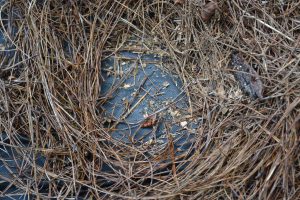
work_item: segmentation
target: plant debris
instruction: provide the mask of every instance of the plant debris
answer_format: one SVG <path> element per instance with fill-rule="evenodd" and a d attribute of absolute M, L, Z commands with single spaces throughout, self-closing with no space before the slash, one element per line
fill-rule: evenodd
<path fill-rule="evenodd" d="M 201 17 L 204 22 L 206 22 L 210 20 L 215 13 L 215 12 L 218 7 L 217 3 L 216 3 L 213 1 L 210 2 L 204 5 L 202 9 L 201 10 Z"/>
<path fill-rule="evenodd" d="M 262 92 L 263 88 L 263 85 L 261 80 L 257 72 L 248 64 L 247 64 L 237 52 L 233 52 L 235 53 L 232 53 L 231 61 L 231 65 L 234 71 L 233 73 L 234 73 L 235 78 L 238 82 L 241 89 L 251 97 L 254 98 L 263 98 Z"/>
<path fill-rule="evenodd" d="M 15 198 L 16 194 L 32 199 L 195 199 L 298 199 L 300 188 L 299 128 L 299 100 L 300 88 L 299 49 L 296 42 L 300 37 L 299 24 L 299 1 L 247 1 L 243 0 L 215 1 L 218 5 L 208 2 L 201 11 L 192 6 L 192 1 L 130 0 L 123 1 L 103 0 L 76 1 L 66 0 L 37 1 L 20 0 L 1 0 L 0 34 L 9 39 L 0 45 L 0 150 L 0 178 L 1 189 L 0 198 Z M 189 102 L 188 108 L 172 110 L 175 121 L 159 120 L 168 133 L 156 138 L 154 132 L 159 122 L 152 118 L 143 117 L 132 125 L 140 130 L 142 126 L 154 129 L 142 129 L 149 134 L 145 138 L 129 137 L 126 132 L 131 121 L 122 122 L 120 130 L 125 136 L 117 140 L 112 137 L 112 130 L 107 128 L 107 124 L 119 123 L 118 117 L 107 121 L 103 105 L 109 101 L 117 89 L 124 89 L 122 84 L 110 88 L 104 95 L 99 91 L 106 77 L 101 73 L 104 68 L 103 61 L 111 56 L 117 57 L 124 51 L 163 55 L 165 59 L 159 59 L 159 67 L 179 77 Z M 125 114 L 140 103 L 131 101 L 142 93 L 158 98 L 165 90 L 157 86 L 152 92 L 142 87 L 110 111 L 116 113 L 124 108 Z M 188 133 L 192 123 L 188 120 L 187 128 L 182 128 L 186 123 L 179 120 L 188 114 L 194 119 L 201 119 L 200 127 L 194 130 L 196 137 L 184 138 L 168 137 L 178 134 L 172 129 L 174 124 Z M 121 59 L 108 68 L 109 76 L 118 79 L 127 76 L 126 64 L 131 58 L 127 57 L 125 61 Z M 256 71 L 238 54 L 231 54 L 237 48 L 242 55 L 249 55 L 263 70 Z M 253 98 L 261 98 L 264 85 L 264 100 L 246 105 L 241 89 Z M 177 150 L 186 146 L 185 138 L 193 144 L 179 155 Z M 223 17 L 215 21 L 211 20 L 220 8 Z M 223 69 L 230 62 L 232 73 Z M 134 65 L 148 66 L 139 59 Z M 170 112 L 171 106 L 166 106 L 162 112 Z M 208 1 L 195 1 L 199 6 Z M 125 85 L 130 93 L 134 88 Z M 26 138 L 26 143 L 21 142 L 20 137 Z M 130 45 L 135 38 L 138 44 Z M 123 142 L 123 138 L 128 138 L 128 143 Z M 13 156 L 6 157 L 12 150 Z"/>
<path fill-rule="evenodd" d="M 143 122 L 141 125 L 142 128 L 149 128 L 155 126 L 157 122 L 156 116 L 149 116 L 151 117 L 147 117 Z"/>

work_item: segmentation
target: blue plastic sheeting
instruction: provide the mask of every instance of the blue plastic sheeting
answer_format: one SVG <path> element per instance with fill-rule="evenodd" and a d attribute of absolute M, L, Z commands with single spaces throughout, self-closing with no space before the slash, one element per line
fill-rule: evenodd
<path fill-rule="evenodd" d="M 9 25 L 8 20 L 9 17 L 5 11 L 1 10 L 0 12 L 1 17 L 2 21 L 1 23 L 5 26 L 7 30 L 6 31 L 10 30 L 10 33 L 5 32 L 3 29 L 0 29 L 0 55 L 5 55 L 6 58 L 4 59 L 8 59 L 14 56 L 15 52 L 15 47 L 11 40 L 17 32 L 17 28 L 12 24 Z M 4 0 L 0 1 L 0 9 L 2 9 L 3 4 L 7 1 Z M 15 15 L 17 14 L 12 14 Z M 1 65 L 0 68 L 2 67 Z"/>
<path fill-rule="evenodd" d="M 164 59 L 154 55 L 145 55 L 123 51 L 116 56 L 111 57 L 103 61 L 102 68 L 102 73 L 104 81 L 102 84 L 101 93 L 104 103 L 102 106 L 106 122 L 106 127 L 112 130 L 111 134 L 114 139 L 127 143 L 133 143 L 136 145 L 149 145 L 162 147 L 168 143 L 168 139 L 171 134 L 175 142 L 175 149 L 177 153 L 185 151 L 190 148 L 194 137 L 193 131 L 198 127 L 198 123 L 186 121 L 184 116 L 188 116 L 188 101 L 181 81 L 179 77 L 165 70 L 163 66 Z M 156 116 L 157 121 L 153 126 L 145 128 L 141 127 L 147 122 L 147 116 Z"/>
<path fill-rule="evenodd" d="M 36 155 L 37 160 L 33 160 L 33 152 L 28 151 L 28 155 L 25 157 L 17 152 L 23 149 L 29 149 L 30 146 L 27 139 L 20 136 L 19 135 L 17 139 L 22 143 L 22 146 L 16 147 L 10 143 L 8 136 L 4 133 L 0 133 L 0 199 L 30 199 L 30 196 L 22 194 L 26 193 L 12 184 L 9 183 L 13 183 L 17 184 L 20 181 L 26 182 L 28 180 L 32 177 L 31 164 L 34 163 L 37 165 L 43 167 L 45 159 L 40 155 Z"/>

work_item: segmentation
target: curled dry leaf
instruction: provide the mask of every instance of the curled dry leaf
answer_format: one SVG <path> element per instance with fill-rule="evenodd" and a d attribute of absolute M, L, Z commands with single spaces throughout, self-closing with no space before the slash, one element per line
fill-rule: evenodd
<path fill-rule="evenodd" d="M 185 0 L 175 0 L 174 4 L 175 3 L 176 4 L 183 5 L 185 2 Z"/>
<path fill-rule="evenodd" d="M 142 128 L 146 128 L 153 127 L 155 124 L 156 126 L 157 121 L 155 116 L 151 116 L 153 117 L 149 117 L 145 119 L 141 126 Z"/>
<path fill-rule="evenodd" d="M 231 60 L 231 65 L 234 71 L 234 76 L 235 78 L 238 82 L 241 89 L 246 93 L 253 98 L 263 98 L 262 94 L 263 86 L 262 82 L 258 74 L 251 66 L 247 64 L 237 52 L 233 52 Z"/>
<path fill-rule="evenodd" d="M 213 2 L 210 2 L 204 5 L 204 6 L 201 11 L 201 17 L 204 22 L 205 22 L 209 21 L 214 14 L 217 8 L 218 8 L 217 3 L 216 3 L 212 1 Z"/>

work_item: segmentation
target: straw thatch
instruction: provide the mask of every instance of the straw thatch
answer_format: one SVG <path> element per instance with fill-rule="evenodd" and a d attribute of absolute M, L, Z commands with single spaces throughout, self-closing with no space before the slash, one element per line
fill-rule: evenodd
<path fill-rule="evenodd" d="M 300 195 L 299 119 L 300 95 L 300 1 L 251 1 L 236 0 L 228 1 L 216 0 L 217 8 L 210 10 L 205 10 L 205 0 L 166 1 L 156 0 L 92 0 L 82 1 L 60 0 L 12 0 L 5 1 L 1 8 L 1 28 L 6 38 L 6 51 L 1 52 L 0 85 L 0 132 L 8 134 L 9 142 L 0 144 L 14 148 L 22 160 L 16 173 L 7 181 L 27 194 L 39 198 L 91 198 L 142 199 L 297 199 Z M 189 112 L 192 117 L 204 117 L 204 123 L 197 131 L 192 153 L 176 158 L 172 149 L 172 140 L 160 155 L 150 160 L 139 148 L 112 139 L 109 130 L 104 128 L 101 106 L 106 100 L 100 95 L 101 79 L 101 60 L 123 49 L 157 53 L 167 57 L 166 69 L 177 73 L 186 87 L 190 105 Z M 241 91 L 230 64 L 232 51 L 238 51 L 244 61 L 256 70 L 263 85 L 263 97 L 258 99 L 251 98 Z M 129 38 L 135 38 L 139 43 L 133 47 L 125 44 Z M 26 146 L 20 141 L 20 137 L 28 138 L 29 142 Z M 44 164 L 36 163 L 41 156 Z"/>

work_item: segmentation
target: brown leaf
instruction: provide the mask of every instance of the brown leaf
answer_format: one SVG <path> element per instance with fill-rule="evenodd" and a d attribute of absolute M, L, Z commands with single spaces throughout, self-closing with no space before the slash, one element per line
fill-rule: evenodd
<path fill-rule="evenodd" d="M 145 119 L 141 126 L 142 128 L 146 128 L 153 127 L 155 124 L 156 126 L 156 123 L 157 121 L 155 116 L 151 117 L 147 117 L 149 118 Z"/>
<path fill-rule="evenodd" d="M 185 0 L 175 0 L 174 4 L 176 4 L 183 5 L 185 2 Z"/>
<path fill-rule="evenodd" d="M 204 22 L 205 22 L 209 21 L 214 14 L 217 8 L 218 8 L 217 3 L 216 3 L 212 1 L 213 2 L 210 2 L 204 5 L 201 11 L 201 17 Z"/>
<path fill-rule="evenodd" d="M 231 60 L 231 65 L 234 71 L 234 74 L 235 78 L 238 82 L 241 89 L 246 93 L 253 98 L 263 98 L 262 92 L 263 88 L 263 85 L 258 74 L 251 66 L 247 64 L 237 52 L 233 52 Z"/>

